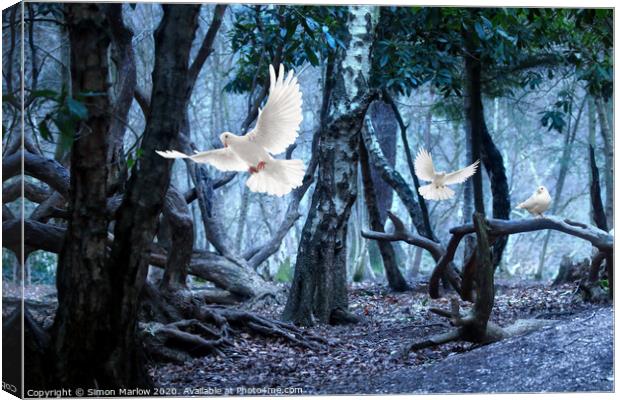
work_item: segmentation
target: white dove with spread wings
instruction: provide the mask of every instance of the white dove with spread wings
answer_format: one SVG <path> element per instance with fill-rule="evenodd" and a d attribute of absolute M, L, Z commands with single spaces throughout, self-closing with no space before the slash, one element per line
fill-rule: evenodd
<path fill-rule="evenodd" d="M 238 136 L 230 132 L 224 132 L 219 136 L 224 148 L 200 152 L 193 155 L 188 155 L 173 150 L 156 152 L 164 158 L 188 158 L 199 163 L 207 163 L 222 171 L 247 171 L 251 174 L 246 183 L 251 191 L 283 196 L 302 184 L 305 166 L 301 160 L 276 159 L 271 156 L 285 151 L 287 147 L 295 142 L 302 119 L 302 97 L 297 79 L 290 70 L 286 78 L 284 68 L 281 64 L 277 78 L 273 66 L 269 66 L 270 79 L 269 98 L 263 109 L 259 109 L 256 127 L 245 136 Z"/>
<path fill-rule="evenodd" d="M 414 163 L 415 173 L 420 180 L 429 181 L 432 183 L 419 187 L 419 192 L 426 200 L 446 200 L 452 198 L 455 192 L 446 185 L 463 183 L 476 172 L 479 162 L 479 160 L 464 168 L 450 173 L 435 171 L 431 155 L 425 149 L 420 149 Z"/>

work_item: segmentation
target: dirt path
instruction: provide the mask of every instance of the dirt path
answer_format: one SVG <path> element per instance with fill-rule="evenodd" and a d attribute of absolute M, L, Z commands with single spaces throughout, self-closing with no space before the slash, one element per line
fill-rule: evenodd
<path fill-rule="evenodd" d="M 521 318 L 540 318 L 561 320 L 552 327 L 483 347 L 472 349 L 473 345 L 465 342 L 455 342 L 411 353 L 407 359 L 396 359 L 392 357 L 405 343 L 452 329 L 444 319 L 428 312 L 429 307 L 449 308 L 450 294 L 441 299 L 429 300 L 424 286 L 418 286 L 416 291 L 396 294 L 379 285 L 356 285 L 350 289 L 350 309 L 363 318 L 361 323 L 349 326 L 319 326 L 308 329 L 311 333 L 326 338 L 330 344 L 319 350 L 303 349 L 277 338 L 256 336 L 237 331 L 233 336 L 233 345 L 225 350 L 226 357 L 208 356 L 183 364 L 151 364 L 149 370 L 158 387 L 174 389 L 176 395 L 265 394 L 420 393 L 570 391 L 613 391 L 612 353 L 613 315 L 611 308 L 583 302 L 577 293 L 575 284 L 552 286 L 517 281 L 513 282 L 498 282 L 492 321 L 504 327 Z M 53 287 L 33 287 L 25 293 L 31 301 L 49 301 L 54 294 Z M 279 318 L 284 302 L 284 297 L 278 303 L 252 307 L 253 311 L 267 317 Z M 34 307 L 31 311 L 40 323 L 48 327 L 53 319 L 53 304 L 50 309 Z M 5 301 L 12 295 L 9 287 L 3 286 Z"/>
<path fill-rule="evenodd" d="M 613 391 L 613 312 L 609 306 L 592 311 L 582 312 L 569 321 L 563 321 L 549 328 L 475 349 L 466 353 L 454 355 L 434 364 L 410 368 L 405 368 L 376 377 L 360 376 L 345 384 L 322 388 L 325 393 L 423 393 L 524 392 Z"/>
<path fill-rule="evenodd" d="M 177 388 L 179 394 L 188 389 L 205 388 L 236 392 L 237 388 L 297 388 L 305 394 L 370 393 L 388 393 L 420 391 L 537 390 L 534 386 L 527 386 L 528 368 L 520 370 L 530 353 L 519 354 L 514 348 L 508 348 L 496 357 L 486 353 L 491 346 L 470 351 L 472 343 L 456 342 L 412 353 L 406 360 L 391 357 L 407 342 L 451 329 L 444 319 L 428 312 L 429 306 L 449 308 L 449 297 L 430 301 L 424 287 L 419 287 L 417 291 L 397 294 L 391 293 L 378 284 L 353 287 L 350 294 L 350 309 L 364 318 L 360 324 L 349 326 L 318 326 L 308 330 L 329 340 L 330 345 L 319 351 L 303 349 L 277 339 L 252 336 L 242 332 L 235 336 L 234 346 L 227 351 L 227 357 L 206 357 L 184 365 L 163 364 L 153 365 L 151 372 L 160 386 Z M 573 284 L 550 287 L 539 283 L 534 285 L 518 282 L 498 285 L 492 320 L 505 327 L 519 318 L 536 318 L 558 319 L 568 324 L 578 315 L 588 316 L 601 307 L 581 301 Z M 577 331 L 544 332 L 550 337 L 539 337 L 539 347 L 527 345 L 525 349 L 541 351 L 536 357 L 547 359 L 553 365 L 556 357 L 563 357 L 562 351 L 571 352 L 574 346 L 586 346 L 589 342 L 566 343 L 579 338 Z M 515 371 L 505 370 L 515 378 L 515 385 L 503 387 L 484 386 L 484 377 L 492 381 L 496 370 L 485 366 L 485 359 L 494 360 L 489 366 L 513 362 Z M 432 382 L 425 374 L 432 375 L 432 368 L 449 368 L 450 363 L 460 368 L 465 361 L 475 365 L 479 386 L 475 386 L 461 370 L 437 373 Z M 256 310 L 259 314 L 278 318 L 283 304 Z M 612 321 L 607 314 L 608 321 L 597 328 L 605 338 L 611 338 Z M 571 383 L 579 374 L 569 379 L 570 371 L 565 371 L 566 388 L 572 388 Z M 559 347 L 553 345 L 557 339 L 565 342 Z M 501 346 L 512 342 L 507 341 L 493 346 Z M 586 364 L 580 363 L 579 368 L 587 369 Z M 590 337 L 585 335 L 583 340 L 590 341 Z M 606 381 L 606 387 L 611 387 L 611 382 Z M 447 379 L 451 375 L 456 375 L 453 380 Z M 497 378 L 498 385 L 505 381 Z M 611 373 L 600 375 L 607 378 Z M 604 318 L 604 313 L 595 319 Z M 514 353 L 515 361 L 510 361 Z"/>

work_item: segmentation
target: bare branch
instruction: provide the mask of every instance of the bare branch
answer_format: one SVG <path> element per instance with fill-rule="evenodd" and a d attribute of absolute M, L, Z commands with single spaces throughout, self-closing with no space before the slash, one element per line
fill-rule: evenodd
<path fill-rule="evenodd" d="M 64 228 L 42 223 L 28 219 L 24 220 L 24 245 L 35 249 L 39 249 L 55 253 L 59 253 L 63 245 L 66 229 Z M 12 250 L 20 248 L 21 242 L 21 223 L 20 219 L 12 219 L 3 222 L 2 232 L 3 234 L 3 241 L 2 246 Z"/>
<path fill-rule="evenodd" d="M 572 221 L 563 220 L 557 217 L 547 216 L 548 217 L 529 219 L 508 221 L 499 219 L 488 219 L 489 237 L 494 241 L 501 237 L 512 234 L 536 231 L 548 229 L 562 232 L 588 241 L 600 250 L 608 253 L 613 251 L 613 236 L 601 229 Z M 450 233 L 452 234 L 445 253 L 441 258 L 434 269 L 429 282 L 429 293 L 432 298 L 439 298 L 439 280 L 444 273 L 447 266 L 454 258 L 456 251 L 461 240 L 464 236 L 475 232 L 474 224 L 467 224 L 450 229 Z"/>
<path fill-rule="evenodd" d="M 215 6 L 213 18 L 202 44 L 197 54 L 188 71 L 190 86 L 193 86 L 204 63 L 213 50 L 213 44 L 222 23 L 224 14 L 227 7 L 227 4 L 219 4 Z"/>
<path fill-rule="evenodd" d="M 232 173 L 228 173 L 213 183 L 213 190 L 219 189 L 227 184 L 233 180 L 237 175 L 236 171 Z M 186 191 L 184 195 L 185 201 L 189 204 L 197 199 L 197 195 L 196 188 L 192 188 Z"/>
<path fill-rule="evenodd" d="M 434 259 L 438 260 L 443 256 L 445 251 L 439 243 L 419 235 L 412 233 L 405 229 L 404 224 L 398 217 L 389 211 L 387 212 L 388 216 L 393 223 L 395 228 L 394 233 L 386 233 L 366 230 L 362 230 L 362 236 L 369 239 L 384 241 L 403 241 L 407 243 L 424 249 L 430 252 Z"/>
<path fill-rule="evenodd" d="M 424 224 L 422 211 L 415 195 L 400 173 L 388 164 L 377 140 L 375 135 L 374 128 L 368 116 L 362 129 L 362 136 L 365 146 L 368 151 L 370 161 L 377 172 L 381 175 L 382 179 L 392 187 L 405 206 L 418 233 L 428 235 Z"/>
<path fill-rule="evenodd" d="M 46 183 L 61 194 L 66 197 L 69 189 L 69 173 L 63 165 L 52 159 L 48 159 L 38 155 L 26 151 L 14 153 L 3 160 L 2 171 L 2 180 L 4 181 L 20 174 L 21 174 L 21 169 L 22 153 L 24 158 L 24 173 Z"/>
<path fill-rule="evenodd" d="M 2 200 L 3 204 L 8 204 L 22 197 L 22 181 L 24 185 L 24 197 L 29 200 L 35 203 L 41 203 L 47 199 L 51 194 L 50 192 L 43 187 L 28 181 L 23 182 L 21 178 L 3 188 L 2 193 Z"/>

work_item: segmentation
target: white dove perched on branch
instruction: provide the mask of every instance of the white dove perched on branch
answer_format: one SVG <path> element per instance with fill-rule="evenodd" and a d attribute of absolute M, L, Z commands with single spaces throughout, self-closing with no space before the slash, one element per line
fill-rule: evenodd
<path fill-rule="evenodd" d="M 270 81 L 269 98 L 263 109 L 259 109 L 258 119 L 255 128 L 244 136 L 238 136 L 230 132 L 224 132 L 219 136 L 224 148 L 200 152 L 190 156 L 174 150 L 156 152 L 164 158 L 188 158 L 199 163 L 207 163 L 222 171 L 248 171 L 250 176 L 246 184 L 252 192 L 261 192 L 279 196 L 285 195 L 295 188 L 301 185 L 304 175 L 304 163 L 300 160 L 285 160 L 275 159 L 270 155 L 282 153 L 295 141 L 302 118 L 302 97 L 297 80 L 291 69 L 285 79 L 284 66 L 280 65 L 277 80 L 274 68 L 270 65 Z"/>
<path fill-rule="evenodd" d="M 425 149 L 420 149 L 414 163 L 415 173 L 419 180 L 430 181 L 430 184 L 419 187 L 419 192 L 426 200 L 446 200 L 452 198 L 455 192 L 446 185 L 463 183 L 476 172 L 479 162 L 479 160 L 464 168 L 451 173 L 439 172 L 435 171 L 431 155 Z"/>
<path fill-rule="evenodd" d="M 528 199 L 521 203 L 516 206 L 517 209 L 525 209 L 530 213 L 539 217 L 542 217 L 544 212 L 548 209 L 552 199 L 548 191 L 545 186 L 539 186 L 533 194 Z"/>

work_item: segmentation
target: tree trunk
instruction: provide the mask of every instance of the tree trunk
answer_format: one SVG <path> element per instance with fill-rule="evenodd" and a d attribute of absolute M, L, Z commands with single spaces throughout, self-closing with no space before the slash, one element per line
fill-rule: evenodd
<path fill-rule="evenodd" d="M 502 155 L 494 143 L 485 123 L 483 110 L 481 105 L 479 119 L 481 124 L 482 134 L 482 147 L 481 149 L 482 161 L 489 179 L 493 201 L 492 208 L 492 212 L 493 218 L 504 219 L 509 219 L 510 211 L 510 196 L 507 178 Z M 493 264 L 495 269 L 500 264 L 501 258 L 508 239 L 504 238 L 495 242 L 493 246 Z M 480 106 L 482 102 L 480 98 Z"/>
<path fill-rule="evenodd" d="M 586 99 L 584 98 L 579 110 L 574 126 L 571 131 L 571 124 L 569 120 L 567 133 L 565 137 L 563 151 L 560 160 L 560 166 L 558 178 L 554 195 L 554 199 L 550 214 L 555 215 L 559 205 L 565 181 L 568 171 L 570 165 L 572 149 Z M 545 236 L 537 270 L 535 275 L 535 279 L 540 280 L 542 277 L 547 249 L 551 235 L 551 231 L 548 231 Z"/>
<path fill-rule="evenodd" d="M 363 184 L 365 202 L 367 207 L 369 226 L 373 231 L 384 232 L 384 224 L 381 218 L 378 205 L 378 199 L 376 195 L 367 152 L 364 144 L 361 140 L 359 145 L 360 153 L 360 162 Z M 395 253 L 391 243 L 384 241 L 379 241 L 377 244 L 380 252 L 388 283 L 391 289 L 398 292 L 406 291 L 409 287 L 401 272 L 398 267 Z"/>
<path fill-rule="evenodd" d="M 613 184 L 614 157 L 613 132 L 612 128 L 608 120 L 606 111 L 601 98 L 597 98 L 595 101 L 600 127 L 601 135 L 603 139 L 605 160 L 604 176 L 605 184 L 605 212 L 607 221 L 606 224 L 609 229 L 613 229 L 613 193 L 614 189 Z"/>
<path fill-rule="evenodd" d="M 383 180 L 384 180 L 392 187 L 399 197 L 407 210 L 409 214 L 413 224 L 420 235 L 431 238 L 433 241 L 432 232 L 428 231 L 424 213 L 422 212 L 420 203 L 416 200 L 418 195 L 414 194 L 410 186 L 405 181 L 401 174 L 397 171 L 389 166 L 383 155 L 376 139 L 374 129 L 367 119 L 364 129 L 362 129 L 362 136 L 365 147 L 369 154 L 369 159 L 375 170 L 379 171 Z"/>
<path fill-rule="evenodd" d="M 374 101 L 369 108 L 369 115 L 376 133 L 378 142 L 388 164 L 394 169 L 396 160 L 396 141 L 398 126 L 394 115 L 390 105 L 381 101 Z M 381 225 L 385 224 L 387 217 L 387 212 L 391 207 L 393 195 L 393 191 L 389 185 L 381 179 L 378 171 L 371 169 L 371 177 L 376 195 L 376 201 L 380 216 Z"/>
<path fill-rule="evenodd" d="M 193 223 L 192 216 L 184 197 L 176 188 L 170 185 L 167 192 L 163 209 L 164 223 L 168 225 L 170 234 L 170 243 L 166 265 L 162 281 L 162 287 L 169 290 L 181 289 L 186 287 L 186 283 L 189 265 L 191 261 L 194 239 Z"/>
<path fill-rule="evenodd" d="M 377 140 L 388 164 L 394 169 L 396 159 L 396 136 L 398 127 L 391 108 L 388 104 L 382 101 L 374 101 L 369 108 L 368 112 L 374 128 L 377 133 Z M 380 172 L 371 168 L 371 181 L 373 185 L 381 225 L 384 226 L 387 218 L 387 211 L 391 209 L 393 195 L 393 191 L 389 185 L 380 178 Z M 367 245 L 369 258 L 372 262 L 386 256 L 376 243 L 372 242 Z M 390 276 L 388 276 L 388 283 L 390 283 Z"/>
<path fill-rule="evenodd" d="M 494 272 L 491 249 L 489 243 L 485 219 L 482 179 L 480 170 L 472 177 L 475 211 L 473 218 L 477 239 L 477 249 L 475 253 L 475 259 L 471 259 L 469 264 L 476 263 L 474 274 L 476 286 L 476 298 L 472 314 L 472 323 L 465 324 L 459 329 L 461 336 L 468 340 L 483 341 L 486 336 L 486 327 L 493 306 L 494 294 L 493 276 Z M 465 57 L 465 66 L 467 82 L 465 100 L 466 124 L 471 142 L 471 152 L 473 160 L 480 159 L 484 142 L 488 146 L 490 141 L 484 120 L 481 92 L 481 64 L 472 44 L 471 32 L 466 32 L 465 35 L 467 43 L 468 53 Z M 466 290 L 467 286 L 464 278 L 463 296 L 468 299 L 469 295 Z M 486 158 L 490 158 L 491 148 L 487 146 Z M 499 165 L 503 172 L 503 164 Z"/>
<path fill-rule="evenodd" d="M 150 385 L 140 343 L 136 341 L 137 315 L 140 294 L 146 278 L 148 261 L 143 255 L 152 242 L 169 183 L 171 162 L 163 161 L 154 150 L 169 148 L 179 130 L 189 96 L 188 75 L 188 62 L 200 6 L 163 5 L 163 18 L 155 33 L 155 66 L 153 72 L 153 91 L 142 144 L 143 155 L 135 165 L 119 210 L 110 257 L 105 261 L 107 235 L 106 192 L 108 168 L 104 168 L 110 143 L 108 136 L 110 106 L 106 96 L 89 97 L 89 117 L 87 124 L 92 132 L 76 141 L 72 150 L 71 199 L 71 218 L 65 246 L 60 257 L 58 276 L 59 308 L 54 325 L 53 338 L 59 379 L 56 385 L 66 387 L 96 387 L 100 389 L 116 389 L 120 387 L 145 387 Z M 107 55 L 110 27 L 97 4 L 68 4 L 67 8 L 72 50 L 73 92 L 107 92 Z"/>
<path fill-rule="evenodd" d="M 484 119 L 481 96 L 481 67 L 479 59 L 472 53 L 474 46 L 470 44 L 468 47 L 470 55 L 465 55 L 466 92 L 464 99 L 465 103 L 466 127 L 470 141 L 472 158 L 473 161 L 481 159 L 483 139 L 485 135 L 486 128 L 484 125 Z M 479 170 L 472 177 L 474 204 L 475 211 L 481 214 L 485 215 L 482 181 L 482 176 Z M 470 38 L 471 33 L 465 33 L 466 41 L 469 42 L 473 39 Z"/>
<path fill-rule="evenodd" d="M 248 211 L 249 205 L 249 198 L 250 194 L 247 186 L 242 189 L 243 191 L 241 202 L 239 219 L 238 222 L 235 243 L 236 252 L 240 252 L 242 249 L 242 244 Z"/>
<path fill-rule="evenodd" d="M 462 211 L 463 215 L 462 224 L 471 223 L 471 217 L 473 214 L 473 208 L 474 204 L 473 199 L 473 185 L 472 180 L 468 180 L 463 183 L 464 187 L 463 192 L 463 206 Z M 475 237 L 471 235 L 464 238 L 463 255 L 463 264 L 464 266 L 473 254 L 475 250 Z M 474 157 L 472 155 L 471 139 L 470 138 L 469 129 L 466 129 L 466 143 L 465 147 L 466 159 L 464 164 L 470 164 L 475 161 Z"/>
<path fill-rule="evenodd" d="M 425 199 L 419 194 L 420 183 L 415 172 L 414 162 L 407 136 L 407 127 L 404 122 L 397 106 L 390 94 L 385 90 L 382 95 L 385 100 L 391 107 L 398 123 L 401 137 L 403 144 L 403 148 L 405 153 L 410 174 L 413 180 L 415 192 L 419 203 L 419 208 L 424 228 L 424 232 L 417 231 L 422 235 L 432 240 L 436 240 L 430 222 L 430 218 Z M 399 196 L 402 201 L 404 196 L 400 195 Z"/>
<path fill-rule="evenodd" d="M 410 278 L 413 279 L 418 277 L 420 270 L 421 263 L 423 250 L 421 247 L 416 247 L 414 251 L 413 263 L 412 266 L 410 274 Z"/>
<path fill-rule="evenodd" d="M 599 170 L 596 161 L 596 153 L 594 149 L 596 144 L 596 124 L 595 105 L 593 100 L 589 98 L 589 138 L 588 136 L 589 144 L 588 151 L 589 155 L 590 173 L 590 192 L 591 218 L 598 227 L 607 231 L 608 229 L 607 220 L 601 196 L 601 191 L 599 174 Z M 603 124 L 601 123 L 601 128 L 603 128 Z"/>
<path fill-rule="evenodd" d="M 346 282 L 347 230 L 349 215 L 357 194 L 356 186 L 359 134 L 366 111 L 372 99 L 368 86 L 370 67 L 369 53 L 378 15 L 377 7 L 361 6 L 351 6 L 347 26 L 350 36 L 346 42 L 344 50 L 339 50 L 334 59 L 332 74 L 327 75 L 331 82 L 332 94 L 320 135 L 318 155 L 319 163 L 318 177 L 309 213 L 302 233 L 292 285 L 283 315 L 283 319 L 306 325 L 317 323 L 337 323 L 349 320 Z"/>
<path fill-rule="evenodd" d="M 494 304 L 494 268 L 489 243 L 488 230 L 484 215 L 476 212 L 473 219 L 476 232 L 477 243 L 476 258 L 477 262 L 476 275 L 477 293 L 475 303 L 472 312 L 473 321 L 469 324 L 464 325 L 460 328 L 462 337 L 475 342 L 483 342 L 487 341 L 487 324 L 491 314 Z"/>
<path fill-rule="evenodd" d="M 80 127 L 90 132 L 75 139 L 71 153 L 71 167 L 69 207 L 70 217 L 63 248 L 59 257 L 57 276 L 58 300 L 59 307 L 54 324 L 54 351 L 56 358 L 56 370 L 59 380 L 56 384 L 65 387 L 94 386 L 96 381 L 103 386 L 113 386 L 113 380 L 101 378 L 112 375 L 112 371 L 105 371 L 106 366 L 101 357 L 109 354 L 110 337 L 122 334 L 113 328 L 117 316 L 112 314 L 110 300 L 114 298 L 114 281 L 106 264 L 106 250 L 109 219 L 107 212 L 107 190 L 109 174 L 108 160 L 111 105 L 107 95 L 89 97 L 87 101 L 88 118 Z M 110 44 L 109 23 L 104 17 L 102 6 L 95 4 L 66 4 L 65 8 L 71 46 L 72 87 L 75 94 L 82 92 L 107 93 L 108 63 L 107 52 Z M 94 359 L 103 361 L 93 364 Z"/>
<path fill-rule="evenodd" d="M 594 147 L 590 143 L 589 148 L 590 176 L 591 180 L 590 187 L 590 194 L 592 218 L 598 228 L 608 231 L 607 221 L 601 197 L 601 191 L 599 175 L 599 171 L 596 162 Z"/>
<path fill-rule="evenodd" d="M 112 44 L 111 49 L 111 58 L 114 66 L 113 103 L 113 117 L 110 122 L 110 138 L 111 144 L 108 150 L 108 165 L 110 165 L 110 187 L 107 194 L 114 193 L 122 188 L 127 176 L 127 165 L 123 156 L 123 149 L 124 137 L 128 124 L 128 116 L 133 100 L 136 84 L 136 68 L 132 44 L 133 32 L 124 25 L 122 15 L 122 5 L 107 7 L 106 16 L 110 24 Z"/>

